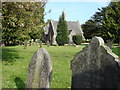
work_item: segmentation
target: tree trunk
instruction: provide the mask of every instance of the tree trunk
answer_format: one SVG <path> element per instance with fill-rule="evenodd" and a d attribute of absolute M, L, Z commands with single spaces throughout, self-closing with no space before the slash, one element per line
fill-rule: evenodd
<path fill-rule="evenodd" d="M 19 40 L 18 43 L 19 47 L 21 44 L 21 42 Z"/>
<path fill-rule="evenodd" d="M 33 41 L 34 43 L 36 39 L 33 39 Z"/>
<path fill-rule="evenodd" d="M 8 39 L 6 45 L 9 45 L 9 42 Z"/>

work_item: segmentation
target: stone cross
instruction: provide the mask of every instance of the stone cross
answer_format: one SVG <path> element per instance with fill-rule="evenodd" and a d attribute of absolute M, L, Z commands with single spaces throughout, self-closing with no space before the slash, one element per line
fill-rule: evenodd
<path fill-rule="evenodd" d="M 51 80 L 52 68 L 51 59 L 49 54 L 46 49 L 42 48 L 40 48 L 40 49 L 36 51 L 32 57 L 32 58 L 29 65 L 28 70 L 27 79 L 26 88 L 50 88 L 50 83 L 49 83 Z"/>
<path fill-rule="evenodd" d="M 77 88 L 119 88 L 120 86 L 120 68 L 118 60 L 118 56 L 114 54 L 110 48 L 104 45 L 104 42 L 102 38 L 100 37 L 93 37 L 90 44 L 85 47 L 82 51 L 77 54 L 71 62 L 72 76 L 72 85 L 71 87 L 72 89 Z"/>

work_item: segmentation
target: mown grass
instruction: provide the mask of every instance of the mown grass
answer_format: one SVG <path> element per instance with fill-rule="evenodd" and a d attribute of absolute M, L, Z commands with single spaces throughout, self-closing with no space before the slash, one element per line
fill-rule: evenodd
<path fill-rule="evenodd" d="M 120 58 L 120 47 L 113 47 L 112 50 L 115 54 L 119 56 L 119 60 Z"/>
<path fill-rule="evenodd" d="M 26 49 L 23 49 L 23 46 L 8 46 L 10 47 L 6 47 L 2 48 L 2 62 L 0 62 L 1 65 L 2 63 L 2 88 L 23 88 L 25 87 L 27 71 L 28 71 L 28 66 L 32 56 L 36 50 L 40 49 L 39 48 L 38 46 L 30 46 Z M 46 48 L 50 54 L 51 55 L 53 71 L 52 76 L 51 88 L 67 88 L 71 87 L 71 77 L 70 62 L 74 57 L 77 53 L 78 52 L 82 50 L 82 48 L 86 45 L 82 45 L 78 47 L 68 46 L 52 46 L 48 47 L 44 45 L 43 48 Z M 120 48 L 113 48 L 113 52 L 120 56 Z"/>
<path fill-rule="evenodd" d="M 31 58 L 35 51 L 39 49 L 39 47 L 37 46 L 30 46 L 26 49 L 23 49 L 23 46 L 8 46 L 10 47 L 5 47 L 1 50 L 3 51 L 2 56 L 2 87 L 5 88 L 24 88 L 25 86 L 26 80 L 26 76 L 28 68 L 29 63 Z M 70 61 L 73 59 L 77 52 L 79 52 L 84 46 L 85 45 L 77 47 L 67 46 L 54 46 L 46 47 L 48 46 L 43 46 L 43 48 L 46 48 L 50 54 L 51 55 L 53 70 L 51 86 L 53 88 L 66 88 L 71 86 L 71 78 Z"/>

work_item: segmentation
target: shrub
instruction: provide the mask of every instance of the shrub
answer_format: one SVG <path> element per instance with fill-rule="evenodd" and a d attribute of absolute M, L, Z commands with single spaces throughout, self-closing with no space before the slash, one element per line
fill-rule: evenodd
<path fill-rule="evenodd" d="M 81 44 L 82 40 L 82 36 L 80 35 L 74 35 L 72 38 L 74 43 L 77 45 Z"/>

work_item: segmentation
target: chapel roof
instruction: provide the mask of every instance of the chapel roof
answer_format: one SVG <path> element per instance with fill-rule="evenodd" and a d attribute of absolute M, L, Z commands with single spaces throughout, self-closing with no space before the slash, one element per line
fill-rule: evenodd
<path fill-rule="evenodd" d="M 74 30 L 75 33 L 78 34 L 83 34 L 83 32 L 80 25 L 78 21 L 67 21 L 68 29 L 69 31 Z M 57 30 L 56 32 L 58 21 L 51 20 L 51 23 L 53 27 L 54 33 L 57 34 Z M 45 34 L 47 34 L 48 33 L 48 29 L 49 25 L 48 25 L 46 26 L 45 27 Z"/>

